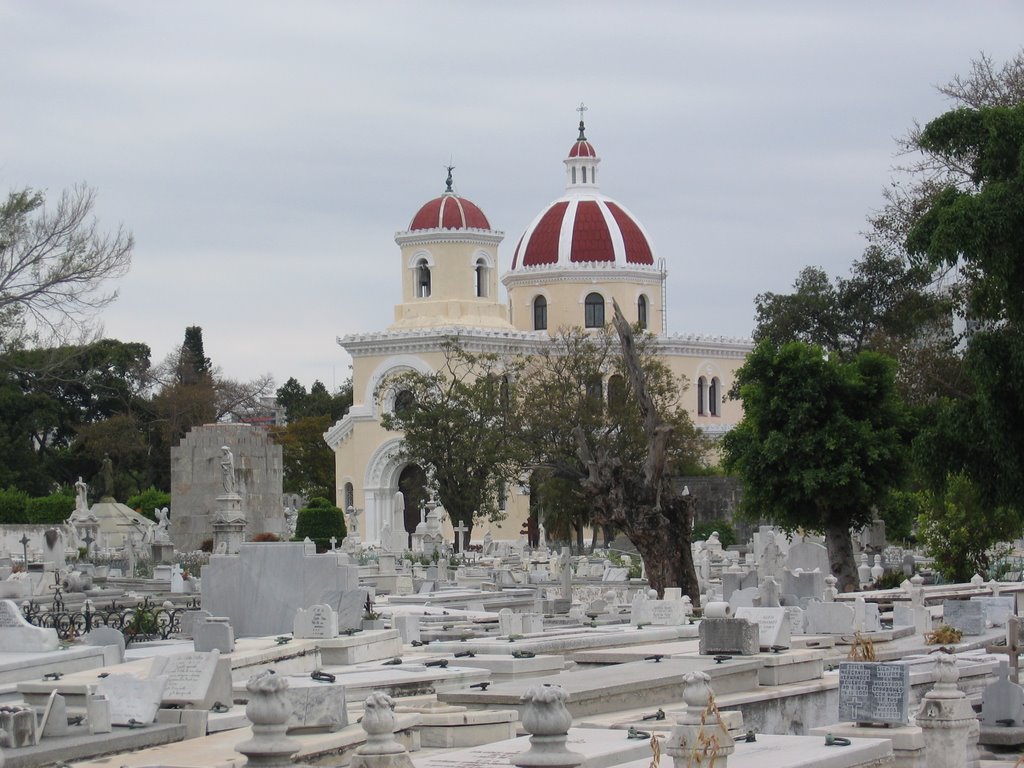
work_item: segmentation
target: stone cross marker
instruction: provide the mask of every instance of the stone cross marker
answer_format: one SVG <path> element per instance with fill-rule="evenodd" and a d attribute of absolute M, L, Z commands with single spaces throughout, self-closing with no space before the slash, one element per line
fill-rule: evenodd
<path fill-rule="evenodd" d="M 463 548 L 464 534 L 468 529 L 462 521 L 459 521 L 458 525 L 454 527 L 455 534 L 455 552 L 461 552 Z"/>

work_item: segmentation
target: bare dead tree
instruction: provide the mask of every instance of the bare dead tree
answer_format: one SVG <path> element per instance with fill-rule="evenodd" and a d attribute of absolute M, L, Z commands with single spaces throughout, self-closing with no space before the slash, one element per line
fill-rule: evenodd
<path fill-rule="evenodd" d="M 11 192 L 0 208 L 0 345 L 7 346 L 41 335 L 62 338 L 71 330 L 81 328 L 93 315 L 116 297 L 116 291 L 102 291 L 105 283 L 126 273 L 130 266 L 134 242 L 131 233 L 120 227 L 110 233 L 101 232 L 92 211 L 95 203 L 95 192 L 83 183 L 63 192 L 54 207 L 47 207 L 42 193 L 28 189 Z"/>
<path fill-rule="evenodd" d="M 659 412 L 651 396 L 632 332 L 617 303 L 613 301 L 613 323 L 619 337 L 626 372 L 642 417 L 647 443 L 646 459 L 641 467 L 632 467 L 601 444 L 591 445 L 584 431 L 578 427 L 574 430 L 577 446 L 577 454 L 588 474 L 580 482 L 595 507 L 595 523 L 614 525 L 624 532 L 643 557 L 650 585 L 663 595 L 665 587 L 678 586 L 698 606 L 700 602 L 699 587 L 691 551 L 692 497 L 682 494 L 673 484 L 670 469 L 670 447 L 675 429 Z"/>

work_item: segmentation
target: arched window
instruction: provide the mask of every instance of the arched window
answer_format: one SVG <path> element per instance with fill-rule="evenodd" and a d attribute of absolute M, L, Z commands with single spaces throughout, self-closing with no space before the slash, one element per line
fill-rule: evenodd
<path fill-rule="evenodd" d="M 576 167 L 574 165 L 571 169 L 572 184 L 573 183 L 574 185 L 577 181 Z"/>
<path fill-rule="evenodd" d="M 596 166 L 591 168 L 591 182 L 595 184 L 596 184 Z"/>
<path fill-rule="evenodd" d="M 625 405 L 626 392 L 625 383 L 623 376 L 619 374 L 613 374 L 608 380 L 608 404 L 609 412 L 615 414 L 620 413 Z"/>
<path fill-rule="evenodd" d="M 351 507 L 354 507 L 354 491 L 353 484 L 349 482 L 350 483 L 345 483 L 344 490 L 344 504 L 343 509 L 347 510 Z"/>
<path fill-rule="evenodd" d="M 585 300 L 585 328 L 598 328 L 605 326 L 605 305 L 604 298 L 597 292 L 588 294 Z"/>
<path fill-rule="evenodd" d="M 537 296 L 534 301 L 533 306 L 533 318 L 534 330 L 547 330 L 547 299 L 543 296 Z"/>
<path fill-rule="evenodd" d="M 475 293 L 477 297 L 487 297 L 488 284 L 488 268 L 486 262 L 483 258 L 479 258 L 476 262 L 475 271 Z"/>
<path fill-rule="evenodd" d="M 402 390 L 396 394 L 394 405 L 394 413 L 399 416 L 403 416 L 409 412 L 415 403 L 415 399 L 413 393 L 408 390 Z"/>
<path fill-rule="evenodd" d="M 711 379 L 708 391 L 709 414 L 712 416 L 719 416 L 719 396 L 720 384 L 719 379 L 716 377 Z"/>
<path fill-rule="evenodd" d="M 587 167 L 583 165 L 582 170 L 582 181 L 585 185 L 587 182 Z"/>
<path fill-rule="evenodd" d="M 698 378 L 697 385 L 697 395 L 698 399 L 697 406 L 697 413 L 702 416 L 706 414 L 706 409 L 705 404 L 706 400 L 705 395 L 706 395 L 707 383 L 705 377 L 702 376 Z"/>
<path fill-rule="evenodd" d="M 638 323 L 640 328 L 646 330 L 648 326 L 648 308 L 646 296 L 641 295 L 638 299 L 637 305 L 638 313 Z"/>
<path fill-rule="evenodd" d="M 417 263 L 416 270 L 416 296 L 422 298 L 429 297 L 431 292 L 431 278 L 430 269 L 426 259 L 421 258 Z"/>
<path fill-rule="evenodd" d="M 601 379 L 598 376 L 589 380 L 586 385 L 587 396 L 597 402 L 603 402 L 603 387 Z"/>

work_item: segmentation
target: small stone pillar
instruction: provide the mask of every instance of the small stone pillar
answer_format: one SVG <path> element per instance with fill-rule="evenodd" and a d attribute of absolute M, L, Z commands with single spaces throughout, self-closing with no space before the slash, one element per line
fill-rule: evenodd
<path fill-rule="evenodd" d="M 267 768 L 292 768 L 296 765 L 289 758 L 300 749 L 298 742 L 286 736 L 287 721 L 292 710 L 291 704 L 285 693 L 289 683 L 286 678 L 277 676 L 273 670 L 266 670 L 250 677 L 246 687 L 250 697 L 246 709 L 246 716 L 252 724 L 252 739 L 236 745 L 236 751 L 246 756 L 248 766 Z"/>
<path fill-rule="evenodd" d="M 719 716 L 713 701 L 709 675 L 700 671 L 685 674 L 683 698 L 687 706 L 685 712 L 679 716 L 666 744 L 665 752 L 673 757 L 675 768 L 726 768 L 728 757 L 735 749 L 735 742 Z"/>
<path fill-rule="evenodd" d="M 350 768 L 412 768 L 413 764 L 407 750 L 394 737 L 395 722 L 394 711 L 394 703 L 390 696 L 380 691 L 375 691 L 365 700 L 362 726 L 367 735 L 366 743 L 357 749 L 350 762 Z"/>
<path fill-rule="evenodd" d="M 531 734 L 529 750 L 513 758 L 512 763 L 519 768 L 575 768 L 584 762 L 584 756 L 566 748 L 568 730 L 572 723 L 572 716 L 564 704 L 570 696 L 561 686 L 531 686 L 520 699 L 527 703 L 521 719 L 525 730 Z"/>
<path fill-rule="evenodd" d="M 213 518 L 214 544 L 214 553 L 227 554 L 237 554 L 244 539 L 244 533 L 247 523 L 246 517 L 241 505 L 241 497 L 236 493 L 230 492 L 218 496 L 216 500 L 217 508 Z"/>
<path fill-rule="evenodd" d="M 959 675 L 954 655 L 942 652 L 936 656 L 936 670 L 937 682 L 931 691 L 924 696 L 916 716 L 917 725 L 923 730 L 925 763 L 930 768 L 961 768 L 969 763 L 969 745 L 973 754 L 973 743 L 969 744 L 971 734 L 977 734 L 977 718 L 966 696 L 957 686 Z"/>

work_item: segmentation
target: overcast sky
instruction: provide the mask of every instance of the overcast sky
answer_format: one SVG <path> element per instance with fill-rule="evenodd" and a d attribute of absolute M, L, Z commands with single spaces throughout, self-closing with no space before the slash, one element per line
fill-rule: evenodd
<path fill-rule="evenodd" d="M 443 191 L 444 165 L 453 158 L 456 191 L 477 203 L 506 238 L 499 251 L 503 271 L 523 230 L 543 207 L 564 192 L 563 160 L 576 135 L 577 104 L 587 103 L 587 133 L 602 159 L 601 191 L 623 203 L 641 220 L 668 266 L 669 332 L 749 336 L 756 293 L 788 290 L 801 267 L 813 264 L 842 275 L 862 252 L 866 215 L 878 207 L 894 161 L 894 138 L 948 108 L 934 87 L 967 70 L 981 50 L 1001 63 L 1022 47 L 1024 4 L 1017 2 L 690 2 L 214 2 L 117 2 L 0 0 L 0 110 L 0 191 L 32 185 L 55 196 L 78 181 L 97 189 L 99 220 L 110 229 L 124 222 L 137 240 L 131 273 L 119 281 L 120 298 L 102 316 L 107 336 L 149 344 L 157 361 L 181 343 L 186 325 L 202 325 L 207 354 L 232 378 L 271 373 L 279 385 L 292 375 L 308 386 L 318 378 L 331 387 L 349 377 L 349 359 L 335 343 L 337 335 L 385 329 L 400 297 L 400 259 L 393 233 L 405 229 L 420 205 Z"/>

